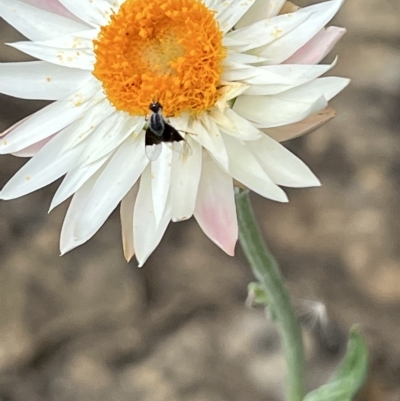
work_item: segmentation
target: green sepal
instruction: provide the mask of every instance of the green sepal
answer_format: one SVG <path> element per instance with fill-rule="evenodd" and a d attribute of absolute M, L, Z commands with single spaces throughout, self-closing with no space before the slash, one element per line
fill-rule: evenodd
<path fill-rule="evenodd" d="M 265 286 L 261 283 L 257 282 L 253 282 L 248 285 L 248 298 L 246 302 L 247 304 L 251 306 L 256 305 L 260 305 L 260 304 L 265 306 L 269 304 L 269 300 L 267 292 Z"/>
<path fill-rule="evenodd" d="M 350 331 L 347 353 L 336 371 L 327 383 L 319 388 L 307 394 L 303 401 L 352 401 L 355 396 L 362 386 L 366 378 L 368 369 L 368 352 L 367 347 L 357 327 L 353 327 Z"/>

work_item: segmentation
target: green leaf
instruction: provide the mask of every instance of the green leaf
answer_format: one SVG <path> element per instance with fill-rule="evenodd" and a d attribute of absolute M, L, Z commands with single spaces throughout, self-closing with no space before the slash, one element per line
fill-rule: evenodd
<path fill-rule="evenodd" d="M 328 383 L 311 392 L 305 397 L 303 401 L 351 401 L 363 384 L 367 374 L 368 366 L 368 351 L 365 343 L 357 328 L 351 328 L 350 333 L 347 352 L 343 360 L 334 374 L 331 378 Z"/>

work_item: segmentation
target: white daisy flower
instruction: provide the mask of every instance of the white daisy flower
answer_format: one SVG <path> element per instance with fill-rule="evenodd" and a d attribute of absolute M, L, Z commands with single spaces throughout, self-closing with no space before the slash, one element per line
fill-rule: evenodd
<path fill-rule="evenodd" d="M 273 139 L 274 135 L 295 136 L 320 122 L 313 117 L 306 118 L 326 108 L 327 102 L 347 85 L 348 79 L 336 77 L 318 78 L 334 65 L 316 65 L 331 49 L 345 31 L 339 27 L 324 28 L 342 5 L 343 0 L 331 0 L 291 12 L 280 13 L 285 0 L 0 0 L 0 16 L 30 40 L 9 44 L 40 61 L 0 64 L 0 93 L 27 99 L 53 100 L 51 104 L 18 123 L 3 133 L 0 142 L 0 153 L 31 158 L 4 187 L 0 194 L 1 199 L 17 198 L 36 190 L 65 175 L 50 205 L 52 209 L 73 195 L 61 232 L 60 248 L 62 254 L 90 239 L 120 203 L 124 255 L 128 260 L 135 254 L 141 266 L 159 243 L 170 221 L 180 221 L 194 216 L 206 235 L 226 252 L 232 256 L 238 234 L 233 187 L 233 179 L 268 199 L 286 203 L 287 198 L 281 187 L 307 187 L 319 185 L 319 181 L 304 163 Z M 286 9 L 295 9 L 288 2 Z M 156 108 L 148 109 L 154 101 Z"/>

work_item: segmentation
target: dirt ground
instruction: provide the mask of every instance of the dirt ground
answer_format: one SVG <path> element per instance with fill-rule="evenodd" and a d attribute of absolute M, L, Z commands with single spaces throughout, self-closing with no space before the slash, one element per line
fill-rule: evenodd
<path fill-rule="evenodd" d="M 118 211 L 90 242 L 62 257 L 58 256 L 59 233 L 67 204 L 63 204 L 48 216 L 47 211 L 57 183 L 33 194 L 0 204 L 0 401 L 266 401 L 279 401 L 284 385 L 284 361 L 279 351 L 279 339 L 273 323 L 265 319 L 262 311 L 245 309 L 244 302 L 252 275 L 239 247 L 235 258 L 228 257 L 207 239 L 193 220 L 171 225 L 160 246 L 141 270 L 134 261 L 127 265 L 122 256 Z M 314 133 L 286 144 L 317 173 L 323 184 L 322 188 L 289 190 L 290 204 L 280 204 L 253 196 L 254 204 L 269 245 L 281 265 L 295 300 L 310 299 L 324 302 L 337 329 L 327 345 L 305 331 L 308 387 L 313 389 L 326 379 L 342 355 L 344 334 L 355 322 L 360 325 L 371 351 L 371 373 L 359 401 L 400 401 L 400 223 L 400 2 L 396 0 L 348 0 L 333 23 L 347 28 L 348 32 L 329 57 L 340 56 L 332 74 L 351 77 L 352 83 L 332 104 L 338 111 L 338 117 Z M 0 96 L 0 131 L 42 106 L 44 102 L 32 102 Z M 0 159 L 0 186 L 4 184 L 26 160 L 3 155 Z M 12 48 L 0 46 L 0 60 L 5 62 L 27 59 Z M 1 21 L 0 43 L 17 40 L 21 37 Z"/>

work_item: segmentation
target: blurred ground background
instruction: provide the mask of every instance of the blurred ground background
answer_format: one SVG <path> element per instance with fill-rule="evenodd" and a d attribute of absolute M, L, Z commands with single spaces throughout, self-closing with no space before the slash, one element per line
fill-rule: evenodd
<path fill-rule="evenodd" d="M 140 271 L 134 261 L 127 265 L 122 255 L 117 212 L 90 242 L 60 258 L 58 254 L 59 231 L 67 205 L 63 204 L 48 216 L 47 211 L 56 184 L 28 196 L 0 204 L 0 401 L 248 401 L 278 401 L 284 384 L 284 362 L 279 352 L 279 340 L 273 323 L 265 321 L 262 311 L 245 309 L 244 304 L 251 273 L 238 246 L 236 258 L 226 256 L 204 236 L 194 221 L 171 225 L 159 248 Z M 365 390 L 358 398 L 363 401 L 400 401 L 400 395 L 400 131 L 400 2 L 396 0 L 348 0 L 333 23 L 349 30 L 328 60 L 338 53 L 339 61 L 332 74 L 352 77 L 352 84 L 332 104 L 338 111 L 338 117 L 314 133 L 286 144 L 320 176 L 322 188 L 289 190 L 290 204 L 284 205 L 253 197 L 255 207 L 271 249 L 278 258 L 294 298 L 323 301 L 340 331 L 345 333 L 353 323 L 359 323 L 371 349 L 371 372 Z M 311 389 L 322 383 L 339 360 L 341 352 L 319 346 L 315 338 L 305 333 L 308 367 L 308 385 Z M 10 98 L 0 95 L 0 131 L 37 109 L 44 104 Z M 0 159 L 0 186 L 24 163 L 23 159 L 3 155 Z M 0 61 L 22 60 L 24 56 L 3 45 L 0 49 Z M 15 41 L 21 37 L 1 21 L 0 42 Z"/>

